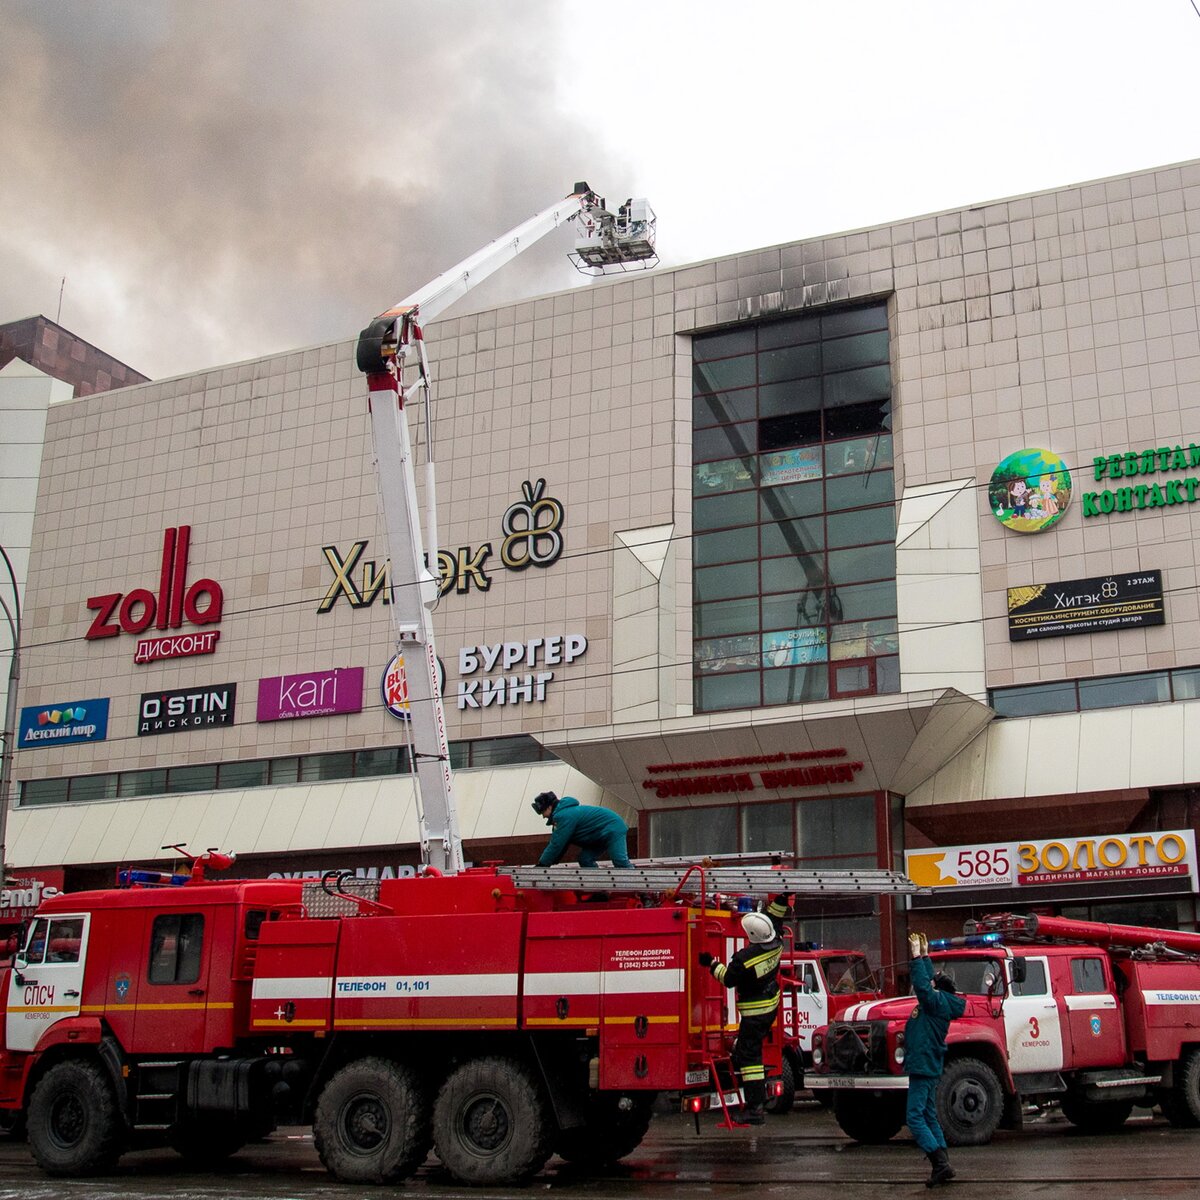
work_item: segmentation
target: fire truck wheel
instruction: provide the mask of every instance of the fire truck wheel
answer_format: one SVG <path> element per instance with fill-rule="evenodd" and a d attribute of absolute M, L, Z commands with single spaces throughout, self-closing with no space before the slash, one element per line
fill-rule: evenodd
<path fill-rule="evenodd" d="M 576 1128 L 560 1131 L 554 1147 L 556 1153 L 566 1161 L 585 1167 L 602 1167 L 615 1163 L 629 1154 L 640 1145 L 649 1129 L 653 1113 L 654 1093 L 623 1097 L 631 1102 L 631 1107 L 624 1109 L 620 1107 L 622 1095 L 613 1093 L 601 1093 L 592 1099 L 585 1124 Z"/>
<path fill-rule="evenodd" d="M 542 1085 L 529 1066 L 515 1059 L 484 1057 L 463 1063 L 447 1078 L 436 1099 L 433 1118 L 434 1143 L 439 1157 L 458 1182 L 473 1185 L 507 1185 L 529 1180 L 543 1167 L 553 1150 L 554 1124 Z"/>
<path fill-rule="evenodd" d="M 34 1089 L 29 1105 L 27 1125 L 30 1150 L 41 1168 L 52 1176 L 75 1176 L 91 1174 L 112 1165 L 122 1153 L 123 1125 L 109 1080 L 100 1064 L 81 1060 L 61 1062 L 49 1068 Z"/>
<path fill-rule="evenodd" d="M 1172 1125 L 1183 1128 L 1192 1128 L 1200 1126 L 1200 1049 L 1193 1049 L 1181 1058 L 1174 1071 L 1174 1085 L 1163 1097 L 1161 1103 L 1164 1114 Z"/>
<path fill-rule="evenodd" d="M 950 1060 L 946 1065 L 937 1092 L 938 1117 L 948 1144 L 954 1146 L 975 1146 L 989 1143 L 999 1124 L 1003 1113 L 1003 1092 L 997 1075 L 991 1067 L 978 1059 L 964 1057 Z"/>
<path fill-rule="evenodd" d="M 833 1093 L 832 1108 L 839 1127 L 850 1138 L 863 1144 L 884 1144 L 897 1134 L 905 1121 L 905 1101 L 903 1092 L 886 1092 L 875 1096 L 851 1091 L 839 1091 Z"/>
<path fill-rule="evenodd" d="M 790 1113 L 794 1107 L 796 1088 L 796 1073 L 790 1055 L 785 1052 L 782 1062 L 782 1074 L 781 1079 L 782 1089 L 779 1095 L 772 1098 L 766 1105 L 766 1111 L 772 1115 L 781 1116 Z"/>
<path fill-rule="evenodd" d="M 1069 1122 L 1084 1131 L 1092 1133 L 1102 1133 L 1115 1131 L 1125 1124 L 1133 1109 L 1133 1100 L 1090 1101 L 1066 1092 L 1061 1099 L 1061 1111 Z"/>
<path fill-rule="evenodd" d="M 332 1076 L 321 1092 L 314 1119 L 314 1145 L 324 1166 L 340 1181 L 362 1183 L 390 1183 L 411 1175 L 424 1160 L 429 1150 L 429 1104 L 417 1074 L 409 1066 L 379 1057 L 367 1057 L 345 1065 Z"/>

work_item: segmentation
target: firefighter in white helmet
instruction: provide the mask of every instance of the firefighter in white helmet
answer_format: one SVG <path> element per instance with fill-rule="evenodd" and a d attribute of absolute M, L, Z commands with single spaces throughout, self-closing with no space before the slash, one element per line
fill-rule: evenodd
<path fill-rule="evenodd" d="M 766 1088 L 762 1046 L 775 1020 L 780 1001 L 778 974 L 782 950 L 781 923 L 791 905 L 791 896 L 776 896 L 770 902 L 765 912 L 747 912 L 740 921 L 748 943 L 725 964 L 705 951 L 698 955 L 700 965 L 710 970 L 717 981 L 736 990 L 739 1027 L 732 1055 L 733 1066 L 741 1078 L 745 1101 L 740 1120 L 756 1126 L 765 1122 Z"/>

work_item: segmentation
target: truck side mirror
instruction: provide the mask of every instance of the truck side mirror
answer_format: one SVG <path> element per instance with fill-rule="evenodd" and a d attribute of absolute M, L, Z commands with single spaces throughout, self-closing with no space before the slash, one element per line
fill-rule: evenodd
<path fill-rule="evenodd" d="M 1022 984 L 1026 981 L 1027 975 L 1027 964 L 1025 959 L 1020 957 L 1015 957 L 1009 960 L 1010 976 L 1012 982 L 1016 984 Z"/>

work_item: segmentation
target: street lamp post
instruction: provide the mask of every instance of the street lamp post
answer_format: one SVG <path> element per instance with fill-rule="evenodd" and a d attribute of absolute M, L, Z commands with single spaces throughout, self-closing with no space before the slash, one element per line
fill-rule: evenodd
<path fill-rule="evenodd" d="M 12 654 L 8 676 L 7 695 L 3 733 L 3 746 L 0 752 L 0 888 L 4 885 L 7 875 L 7 858 L 6 835 L 10 798 L 10 791 L 15 744 L 17 712 L 16 706 L 20 669 L 21 601 L 14 567 L 4 547 L 0 544 L 0 553 L 12 587 L 13 601 L 11 610 L 1 595 L 0 605 L 8 624 L 12 642 Z"/>

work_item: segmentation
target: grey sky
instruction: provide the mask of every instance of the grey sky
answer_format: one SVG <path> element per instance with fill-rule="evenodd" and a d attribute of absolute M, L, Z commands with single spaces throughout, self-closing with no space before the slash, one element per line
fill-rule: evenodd
<path fill-rule="evenodd" d="M 1200 156 L 1193 91 L 1200 21 L 1189 0 L 1092 0 L 876 2 L 653 0 L 635 8 L 562 0 L 292 0 L 0 0 L 0 104 L 5 115 L 0 200 L 0 321 L 57 311 L 60 279 L 67 276 L 61 323 L 136 368 L 157 377 L 350 335 L 383 308 L 586 179 L 612 199 L 645 194 L 657 210 L 663 262 L 678 263 Z M 556 233 L 471 295 L 464 308 L 585 283 L 564 260 L 570 238 Z"/>

